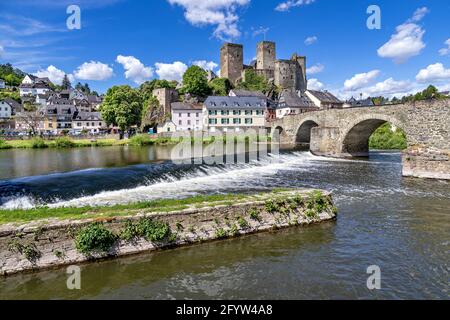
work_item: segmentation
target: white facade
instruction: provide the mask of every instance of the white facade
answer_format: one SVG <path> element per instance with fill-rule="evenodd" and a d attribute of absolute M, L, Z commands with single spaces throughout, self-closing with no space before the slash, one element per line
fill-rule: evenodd
<path fill-rule="evenodd" d="M 4 80 L 2 79 L 0 79 L 0 89 L 5 89 L 6 88 L 6 84 Z"/>
<path fill-rule="evenodd" d="M 11 118 L 12 114 L 12 106 L 11 106 L 5 101 L 0 101 L 0 118 L 2 119 Z"/>
<path fill-rule="evenodd" d="M 39 95 L 39 94 L 43 95 L 50 91 L 50 89 L 48 88 L 19 88 L 21 97 L 29 95 L 34 96 Z"/>
<path fill-rule="evenodd" d="M 171 121 L 169 121 L 157 127 L 158 134 L 159 133 L 166 133 L 175 132 L 177 129 L 176 125 Z"/>
<path fill-rule="evenodd" d="M 173 103 L 172 106 L 172 121 L 176 127 L 176 131 L 203 131 L 203 112 L 201 107 L 196 108 L 194 106 L 182 103 Z"/>

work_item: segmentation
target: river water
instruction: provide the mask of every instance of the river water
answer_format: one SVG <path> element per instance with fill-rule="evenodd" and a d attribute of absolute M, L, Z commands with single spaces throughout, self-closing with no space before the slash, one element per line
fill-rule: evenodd
<path fill-rule="evenodd" d="M 113 147 L 64 150 L 9 150 L 0 152 L 0 208 L 32 207 L 36 205 L 65 206 L 100 205 L 165 198 L 185 197 L 198 194 L 254 192 L 283 187 L 301 187 L 320 188 L 332 191 L 340 214 L 337 221 L 305 228 L 298 228 L 178 249 L 89 264 L 82 266 L 82 291 L 67 290 L 65 269 L 46 271 L 0 279 L 0 298 L 55 299 L 77 298 L 90 299 L 364 299 L 449 299 L 450 225 L 450 183 L 446 181 L 421 180 L 401 177 L 401 154 L 394 152 L 372 152 L 369 160 L 336 160 L 316 157 L 307 152 L 285 151 L 280 157 L 236 165 L 209 166 L 205 165 L 176 165 L 169 161 L 170 147 L 133 148 Z M 367 268 L 374 265 L 381 268 L 381 290 L 370 291 L 367 287 Z"/>

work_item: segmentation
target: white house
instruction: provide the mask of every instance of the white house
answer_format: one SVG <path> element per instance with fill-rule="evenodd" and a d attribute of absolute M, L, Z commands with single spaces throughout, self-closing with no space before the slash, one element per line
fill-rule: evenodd
<path fill-rule="evenodd" d="M 12 114 L 12 107 L 9 103 L 4 100 L 0 100 L 0 118 L 3 119 L 11 118 Z"/>
<path fill-rule="evenodd" d="M 313 111 L 317 111 L 320 109 L 305 95 L 303 95 L 299 92 L 294 92 L 287 90 L 281 93 L 280 96 L 278 105 L 276 109 L 276 118 L 280 119 L 286 116 L 295 115 Z"/>
<path fill-rule="evenodd" d="M 168 121 L 161 125 L 158 125 L 157 130 L 158 133 L 171 133 L 176 131 L 177 129 L 176 125 L 171 121 Z"/>
<path fill-rule="evenodd" d="M 342 109 L 344 104 L 344 102 L 339 100 L 339 99 L 329 92 L 327 91 L 323 91 L 307 90 L 305 93 L 308 98 L 314 103 L 316 107 L 320 108 L 321 110 L 338 109 Z"/>
<path fill-rule="evenodd" d="M 107 124 L 103 121 L 99 112 L 77 112 L 74 116 L 72 123 L 72 128 L 76 130 L 83 130 L 88 131 L 92 134 L 98 133 L 102 129 L 107 128 Z"/>
<path fill-rule="evenodd" d="M 42 95 L 45 94 L 51 90 L 51 81 L 47 78 L 39 78 L 35 76 L 31 75 L 26 75 L 22 81 L 21 85 L 19 86 L 20 94 L 21 97 L 26 96 L 36 96 L 40 94 Z"/>
<path fill-rule="evenodd" d="M 266 122 L 266 117 L 268 102 L 266 98 L 250 97 L 211 96 L 205 101 L 204 108 L 204 127 L 209 129 L 207 130 L 211 132 L 216 132 L 220 131 L 225 132 L 237 132 L 251 128 L 256 129 L 265 128 Z"/>
<path fill-rule="evenodd" d="M 5 89 L 6 88 L 6 84 L 4 80 L 2 79 L 0 79 L 0 89 Z"/>
<path fill-rule="evenodd" d="M 17 102 L 11 99 L 7 98 L 7 99 L 0 100 L 0 118 L 4 119 L 8 119 L 10 118 L 18 112 L 21 112 L 21 105 Z"/>
<path fill-rule="evenodd" d="M 171 104 L 172 116 L 172 121 L 175 125 L 177 131 L 203 131 L 203 106 L 200 104 L 194 104 L 182 102 L 175 102 Z"/>

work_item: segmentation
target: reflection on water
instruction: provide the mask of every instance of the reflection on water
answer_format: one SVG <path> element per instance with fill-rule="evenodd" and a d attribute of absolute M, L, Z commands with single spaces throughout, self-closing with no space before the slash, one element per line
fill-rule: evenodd
<path fill-rule="evenodd" d="M 66 172 L 92 168 L 101 168 L 118 167 L 136 164 L 155 162 L 165 160 L 170 160 L 171 151 L 171 147 L 134 147 L 128 146 L 122 147 L 102 147 L 63 149 L 12 149 L 0 151 L 0 180 L 20 177 L 33 176 L 45 174 Z"/>
<path fill-rule="evenodd" d="M 185 196 L 190 194 L 265 190 L 276 187 L 314 187 L 333 191 L 340 213 L 337 221 L 307 228 L 299 228 L 179 249 L 84 265 L 82 269 L 82 291 L 67 291 L 65 270 L 55 270 L 0 279 L 0 298 L 102 298 L 161 299 L 234 298 L 239 299 L 366 298 L 370 299 L 383 298 L 449 298 L 449 274 L 450 186 L 449 182 L 401 178 L 401 158 L 399 153 L 373 153 L 370 161 L 353 161 L 324 159 L 305 153 L 287 152 L 275 162 L 263 161 L 237 166 L 176 166 L 157 157 L 149 164 L 146 160 L 137 165 L 70 172 L 54 175 L 47 175 L 5 180 L 0 185 L 2 192 L 9 192 L 9 198 L 23 199 L 24 195 L 32 199 L 58 204 L 97 203 L 120 201 L 123 196 L 138 199 Z M 366 288 L 367 266 L 379 265 L 382 273 L 382 290 L 373 292 Z"/>

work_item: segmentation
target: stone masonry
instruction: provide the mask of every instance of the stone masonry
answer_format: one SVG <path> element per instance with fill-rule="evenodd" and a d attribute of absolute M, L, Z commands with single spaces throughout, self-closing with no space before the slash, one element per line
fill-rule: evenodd
<path fill-rule="evenodd" d="M 274 135 L 280 133 L 281 144 L 296 145 L 310 142 L 310 151 L 317 155 L 341 158 L 368 156 L 369 148 L 369 138 L 378 127 L 387 122 L 402 129 L 407 137 L 408 147 L 403 154 L 403 175 L 424 178 L 450 179 L 450 99 L 444 100 L 423 101 L 404 104 L 371 107 L 327 110 L 286 117 L 277 121 L 272 124 L 272 131 Z"/>
<path fill-rule="evenodd" d="M 191 208 L 179 211 L 156 213 L 146 213 L 144 208 L 137 214 L 127 217 L 97 219 L 87 218 L 75 221 L 67 220 L 42 220 L 21 225 L 9 224 L 0 226 L 0 275 L 8 275 L 21 272 L 81 263 L 98 259 L 111 258 L 167 248 L 183 246 L 208 241 L 273 230 L 295 226 L 306 225 L 336 219 L 336 209 L 333 205 L 331 194 L 327 192 L 321 192 L 321 198 L 328 204 L 322 207 L 321 211 L 315 211 L 313 216 L 308 215 L 310 199 L 314 199 L 309 189 L 286 191 L 268 195 L 260 194 L 249 197 L 231 204 L 226 201 L 220 201 L 198 204 Z M 128 241 L 118 240 L 106 253 L 92 253 L 87 256 L 78 252 L 75 245 L 75 238 L 79 231 L 93 223 L 100 223 L 116 235 L 120 235 L 129 221 L 136 222 L 145 217 L 167 223 L 176 235 L 174 242 L 166 243 L 154 243 L 141 238 Z M 273 201 L 275 207 L 273 211 L 267 211 L 267 201 Z M 299 196 L 303 203 L 299 204 L 297 200 Z M 252 216 L 251 212 L 257 212 L 257 216 Z"/>
<path fill-rule="evenodd" d="M 221 58 L 220 56 L 221 64 L 221 77 L 229 79 L 231 83 L 235 83 L 241 78 L 243 70 L 243 46 L 238 44 L 225 43 L 221 49 Z"/>

